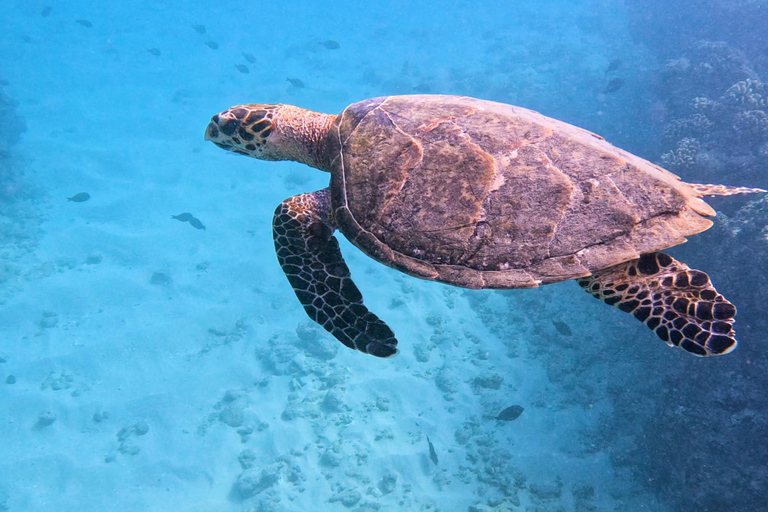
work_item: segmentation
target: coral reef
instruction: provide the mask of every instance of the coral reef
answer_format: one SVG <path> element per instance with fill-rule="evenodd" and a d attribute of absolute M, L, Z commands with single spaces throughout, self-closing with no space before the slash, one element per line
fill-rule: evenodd
<path fill-rule="evenodd" d="M 687 113 L 692 109 L 691 99 L 699 97 L 720 97 L 724 91 L 739 81 L 759 78 L 750 65 L 744 53 L 722 42 L 700 41 L 689 48 L 683 56 L 668 60 L 661 70 L 660 94 L 674 118 Z"/>
<path fill-rule="evenodd" d="M 768 86 L 755 79 L 747 78 L 746 80 L 740 81 L 728 88 L 723 97 L 726 102 L 730 104 L 752 109 L 758 109 L 768 107 Z"/>
<path fill-rule="evenodd" d="M 768 475 L 764 465 L 768 455 L 768 410 L 763 391 L 768 384 L 764 369 L 768 364 L 768 355 L 761 341 L 768 324 L 763 305 L 768 301 L 768 255 L 768 201 L 763 197 L 743 206 L 745 201 L 717 202 L 718 219 L 713 228 L 697 237 L 697 242 L 674 249 L 681 259 L 708 259 L 710 274 L 739 306 L 737 355 L 702 365 L 699 360 L 637 360 L 640 367 L 647 366 L 645 373 L 634 368 L 608 384 L 613 410 L 594 437 L 609 448 L 614 468 L 628 468 L 673 510 L 698 510 L 709 512 L 732 510 L 757 510 L 765 503 Z M 688 36 L 684 44 L 671 45 L 666 36 L 657 53 L 666 61 L 661 70 L 657 92 L 663 107 L 663 138 L 659 152 L 661 163 L 687 181 L 766 187 L 768 180 L 765 163 L 768 155 L 768 85 L 762 77 L 768 76 L 768 61 L 758 45 L 738 44 L 742 37 L 751 37 L 747 26 L 734 22 L 740 35 L 727 38 L 728 43 L 696 41 L 690 36 L 698 30 L 694 21 L 697 15 L 686 10 L 677 37 Z M 712 15 L 727 4 L 707 0 L 688 7 Z M 750 6 L 737 0 L 729 8 L 741 23 Z M 671 54 L 673 48 L 686 48 L 683 52 Z M 654 379 L 647 379 L 647 371 L 652 371 Z M 752 50 L 747 54 L 734 47 Z M 730 25 L 721 22 L 719 30 Z"/>
<path fill-rule="evenodd" d="M 698 140 L 694 138 L 688 138 L 686 137 L 677 142 L 676 149 L 663 154 L 661 158 L 662 163 L 669 169 L 676 170 L 691 168 L 695 166 L 697 162 L 697 155 L 699 151 L 700 145 Z"/>
<path fill-rule="evenodd" d="M 5 156 L 19 140 L 26 128 L 25 121 L 15 113 L 16 102 L 9 98 L 0 88 L 0 155 Z"/>
<path fill-rule="evenodd" d="M 663 164 L 690 182 L 709 182 L 748 183 L 753 186 L 766 186 L 768 178 L 763 171 L 763 151 L 768 141 L 768 85 L 761 81 L 743 53 L 730 47 L 726 43 L 698 42 L 682 57 L 667 61 L 662 72 L 660 91 L 667 119 L 665 124 L 661 160 Z"/>
<path fill-rule="evenodd" d="M 0 87 L 0 206 L 9 201 L 16 195 L 17 189 L 18 171 L 11 157 L 11 149 L 19 140 L 26 128 L 24 120 L 17 115 L 15 111 L 16 103 L 5 94 Z"/>
<path fill-rule="evenodd" d="M 23 175 L 21 163 L 14 151 L 14 147 L 26 129 L 25 121 L 15 112 L 16 103 L 5 94 L 1 87 L 6 83 L 0 78 L 0 245 L 4 249 L 0 263 L 0 286 L 16 280 L 22 272 L 18 260 L 34 246 L 41 233 L 36 190 Z M 0 296 L 0 303 L 4 299 Z M 41 325 L 41 329 L 46 327 Z"/>
<path fill-rule="evenodd" d="M 700 510 L 706 512 L 733 510 L 759 510 L 765 501 L 768 478 L 765 462 L 768 458 L 768 412 L 764 391 L 768 385 L 768 379 L 764 370 L 768 365 L 768 355 L 762 342 L 768 325 L 763 306 L 768 300 L 768 277 L 764 271 L 768 266 L 768 199 L 764 197 L 747 204 L 730 217 L 723 216 L 713 229 L 699 236 L 711 239 L 711 261 L 728 262 L 720 271 L 736 303 L 745 305 L 739 312 L 739 357 L 721 359 L 712 365 L 699 365 L 696 360 L 655 369 L 655 383 L 650 384 L 640 375 L 622 385 L 625 395 L 612 421 L 605 424 L 606 434 L 611 430 L 617 444 L 621 441 L 615 433 L 620 427 L 623 437 L 637 440 L 618 463 L 635 469 L 674 510 Z"/>
<path fill-rule="evenodd" d="M 731 46 L 750 50 L 751 67 L 761 74 L 768 74 L 768 40 L 764 37 L 765 29 L 768 24 L 768 11 L 764 0 L 700 0 L 694 3 L 687 0 L 632 0 L 625 5 L 629 15 L 629 28 L 632 33 L 662 59 L 674 56 L 678 49 L 702 38 L 719 41 L 727 41 Z"/>

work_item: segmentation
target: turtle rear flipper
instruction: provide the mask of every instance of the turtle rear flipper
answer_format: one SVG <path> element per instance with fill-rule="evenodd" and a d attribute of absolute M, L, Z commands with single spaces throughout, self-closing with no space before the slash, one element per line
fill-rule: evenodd
<path fill-rule="evenodd" d="M 391 329 L 381 320 L 364 306 L 362 296 L 351 278 L 349 270 L 341 255 L 338 243 L 333 234 L 335 227 L 331 217 L 330 196 L 328 188 L 313 193 L 298 195 L 285 200 L 276 209 L 273 219 L 273 236 L 278 260 L 300 302 L 311 319 L 316 322 L 349 348 L 380 357 L 390 357 L 397 353 L 397 342 Z"/>
<path fill-rule="evenodd" d="M 678 346 L 698 356 L 719 355 L 732 351 L 737 345 L 733 325 L 736 308 L 714 289 L 706 273 L 693 269 L 663 253 L 651 253 L 579 279 L 578 283 L 593 296 L 626 312 L 630 313 L 649 327 L 663 340 L 671 346 Z"/>

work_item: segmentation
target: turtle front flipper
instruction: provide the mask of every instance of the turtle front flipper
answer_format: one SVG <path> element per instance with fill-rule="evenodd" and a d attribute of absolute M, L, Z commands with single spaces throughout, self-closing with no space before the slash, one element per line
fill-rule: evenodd
<path fill-rule="evenodd" d="M 351 278 L 349 270 L 341 254 L 338 243 L 334 236 L 335 226 L 331 213 L 330 196 L 328 188 L 313 193 L 298 195 L 285 200 L 276 209 L 273 219 L 273 236 L 278 260 L 300 302 L 311 319 L 316 322 L 349 348 L 380 357 L 390 357 L 397 353 L 397 342 L 391 329 L 381 320 L 364 306 L 362 296 Z"/>
<path fill-rule="evenodd" d="M 663 253 L 651 253 L 579 279 L 578 283 L 593 296 L 626 312 L 630 313 L 649 327 L 663 340 L 671 346 L 678 346 L 698 356 L 719 355 L 732 351 L 737 345 L 733 325 L 736 308 L 714 289 L 706 273 L 693 269 Z"/>

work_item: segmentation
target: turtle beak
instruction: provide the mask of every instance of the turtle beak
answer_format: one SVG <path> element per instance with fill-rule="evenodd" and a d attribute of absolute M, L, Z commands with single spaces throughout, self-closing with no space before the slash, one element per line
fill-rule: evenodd
<path fill-rule="evenodd" d="M 204 139 L 207 141 L 214 141 L 218 136 L 218 128 L 215 123 L 211 122 L 207 127 L 205 131 Z"/>
<path fill-rule="evenodd" d="M 219 115 L 213 116 L 205 131 L 204 139 L 212 142 L 218 147 L 228 151 L 233 149 L 232 144 L 225 142 L 227 138 L 221 132 L 219 125 Z"/>
<path fill-rule="evenodd" d="M 217 115 L 213 116 L 205 131 L 204 139 L 208 141 L 216 142 L 220 135 L 218 124 L 219 117 L 217 113 Z"/>

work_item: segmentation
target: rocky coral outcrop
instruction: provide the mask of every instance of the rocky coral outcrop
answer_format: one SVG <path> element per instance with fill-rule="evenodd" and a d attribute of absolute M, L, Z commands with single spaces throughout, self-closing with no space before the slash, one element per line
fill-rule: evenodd
<path fill-rule="evenodd" d="M 683 56 L 667 61 L 662 71 L 660 92 L 667 117 L 665 122 L 661 163 L 691 182 L 723 182 L 762 187 L 768 184 L 768 176 L 764 171 L 762 150 L 768 142 L 768 85 L 761 81 L 744 54 L 722 42 L 699 42 Z"/>

